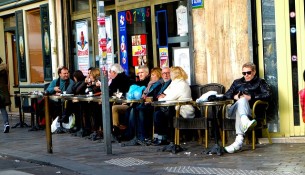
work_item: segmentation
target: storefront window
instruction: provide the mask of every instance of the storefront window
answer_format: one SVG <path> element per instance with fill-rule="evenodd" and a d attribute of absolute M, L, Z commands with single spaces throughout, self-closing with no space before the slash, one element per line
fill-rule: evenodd
<path fill-rule="evenodd" d="M 150 7 L 143 7 L 141 8 L 133 9 L 125 11 L 119 12 L 119 21 L 117 22 L 119 26 L 120 57 L 120 63 L 127 73 L 133 77 L 136 74 L 138 66 L 147 65 L 150 69 L 153 67 L 152 44 L 151 18 Z"/>
<path fill-rule="evenodd" d="M 278 84 L 277 65 L 276 42 L 276 34 L 275 17 L 274 0 L 263 0 L 262 3 L 262 7 L 263 39 L 263 43 L 264 63 L 265 67 L 264 69 L 265 73 L 264 75 L 267 82 L 271 85 L 273 95 L 269 108 L 270 115 L 269 113 L 268 118 L 269 127 L 270 131 L 277 132 L 279 127 L 278 126 L 279 122 L 278 111 Z"/>
<path fill-rule="evenodd" d="M 89 10 L 89 1 L 87 0 L 73 0 L 73 1 L 72 5 L 73 9 L 72 8 L 73 12 L 77 12 L 87 10 Z"/>

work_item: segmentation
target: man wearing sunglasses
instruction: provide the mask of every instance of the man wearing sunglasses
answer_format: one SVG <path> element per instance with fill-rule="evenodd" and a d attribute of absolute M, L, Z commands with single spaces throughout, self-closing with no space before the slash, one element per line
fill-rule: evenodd
<path fill-rule="evenodd" d="M 225 151 L 229 153 L 233 153 L 241 150 L 244 138 L 246 131 L 251 129 L 256 126 L 257 123 L 256 120 L 250 120 L 249 117 L 251 117 L 251 108 L 256 100 L 268 100 L 271 96 L 271 90 L 269 86 L 264 79 L 259 78 L 256 74 L 256 65 L 250 62 L 247 62 L 242 67 L 242 73 L 243 77 L 239 79 L 234 80 L 234 81 L 229 89 L 224 95 L 226 99 L 234 99 L 235 103 L 227 109 L 228 118 L 236 119 L 235 125 L 236 135 L 237 135 L 235 141 L 230 146 L 225 147 Z"/>

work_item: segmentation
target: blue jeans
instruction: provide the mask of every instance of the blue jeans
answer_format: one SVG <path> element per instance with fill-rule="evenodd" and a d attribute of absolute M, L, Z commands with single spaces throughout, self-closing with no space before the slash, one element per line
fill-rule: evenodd
<path fill-rule="evenodd" d="M 140 105 L 136 107 L 131 109 L 129 119 L 129 133 L 137 136 L 138 139 L 142 141 L 149 137 L 149 134 L 152 129 L 152 112 L 153 110 L 151 106 L 141 105 L 140 107 Z"/>
<path fill-rule="evenodd" d="M 241 116 L 246 115 L 247 117 L 251 117 L 251 108 L 250 108 L 248 100 L 245 99 L 247 98 L 241 98 L 233 104 L 228 110 L 227 113 L 228 111 L 229 118 L 235 119 L 235 126 L 236 134 L 244 134 L 242 125 L 241 120 Z"/>
<path fill-rule="evenodd" d="M 4 124 L 8 124 L 9 123 L 8 120 L 8 114 L 6 110 L 6 107 L 2 107 L 4 108 L 0 108 L 1 114 L 3 118 L 3 122 Z"/>

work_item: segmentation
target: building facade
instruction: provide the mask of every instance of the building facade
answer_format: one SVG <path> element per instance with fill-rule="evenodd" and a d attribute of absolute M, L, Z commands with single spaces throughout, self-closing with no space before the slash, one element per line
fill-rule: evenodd
<path fill-rule="evenodd" d="M 180 65 L 188 72 L 190 84 L 222 83 L 228 89 L 234 79 L 241 77 L 241 66 L 246 62 L 251 61 L 257 64 L 259 76 L 265 79 L 271 85 L 273 92 L 273 98 L 269 108 L 268 117 L 268 124 L 272 137 L 289 138 L 305 135 L 305 130 L 300 109 L 298 91 L 304 88 L 303 71 L 305 67 L 304 58 L 304 47 L 305 38 L 304 31 L 304 0 L 277 1 L 273 0 L 208 0 L 204 1 L 172 0 L 109 0 L 103 1 L 107 40 L 99 42 L 97 11 L 101 4 L 97 1 L 85 0 L 42 0 L 38 1 L 24 0 L 8 0 L 0 4 L 0 41 L 5 44 L 0 46 L 0 56 L 6 60 L 10 69 L 10 92 L 29 91 L 43 88 L 44 84 L 57 77 L 57 66 L 66 65 L 73 71 L 79 69 L 85 73 L 89 67 L 102 67 L 98 49 L 105 49 L 107 64 L 119 62 L 130 76 L 136 78 L 137 67 L 144 64 L 150 67 Z"/>

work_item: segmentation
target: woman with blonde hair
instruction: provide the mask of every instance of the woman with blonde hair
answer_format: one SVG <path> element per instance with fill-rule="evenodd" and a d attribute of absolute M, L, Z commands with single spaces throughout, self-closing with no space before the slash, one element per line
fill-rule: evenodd
<path fill-rule="evenodd" d="M 177 66 L 176 67 L 172 67 L 170 73 L 172 81 L 171 83 L 164 92 L 158 99 L 159 101 L 176 100 L 192 100 L 191 94 L 191 90 L 189 85 L 186 81 L 188 77 L 186 73 L 181 67 Z M 182 105 L 180 111 L 180 115 L 185 118 L 193 118 L 195 117 L 194 112 L 194 108 L 190 105 Z"/>
<path fill-rule="evenodd" d="M 171 68 L 170 67 L 171 83 L 165 90 L 158 98 L 159 101 L 180 100 L 190 100 L 192 99 L 191 94 L 191 90 L 189 85 L 186 81 L 188 77 L 186 73 L 182 68 L 178 66 L 175 66 Z M 168 107 L 166 111 L 163 107 L 162 109 L 155 111 L 153 116 L 154 120 L 154 127 L 155 131 L 153 143 L 157 145 L 162 144 L 166 144 L 167 142 L 167 138 L 166 136 L 168 132 L 168 124 L 170 111 L 174 109 L 169 108 Z M 195 111 L 192 105 L 182 105 L 180 109 L 180 115 L 184 118 L 194 118 L 195 116 Z"/>

